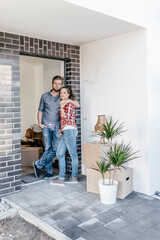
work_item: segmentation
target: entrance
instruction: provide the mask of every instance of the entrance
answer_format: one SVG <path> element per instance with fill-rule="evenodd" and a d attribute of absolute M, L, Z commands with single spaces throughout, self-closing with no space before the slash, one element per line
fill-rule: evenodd
<path fill-rule="evenodd" d="M 40 57 L 27 56 L 20 55 L 20 75 L 21 109 L 21 153 L 22 175 L 22 184 L 29 183 L 40 180 L 34 177 L 33 162 L 37 160 L 42 156 L 44 148 L 42 135 L 41 130 L 38 125 L 37 119 L 37 115 L 40 99 L 42 94 L 51 90 L 52 79 L 54 75 L 59 75 L 64 77 L 65 73 L 64 61 L 55 59 L 44 58 Z M 52 160 L 53 164 L 53 169 L 54 173 L 53 176 L 59 173 L 58 165 L 58 161 L 56 158 Z M 42 173 L 40 179 L 42 179 L 45 173 L 42 168 Z"/>

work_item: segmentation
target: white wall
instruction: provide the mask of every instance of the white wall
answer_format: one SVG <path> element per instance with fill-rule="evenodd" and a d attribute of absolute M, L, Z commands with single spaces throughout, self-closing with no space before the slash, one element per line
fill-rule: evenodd
<path fill-rule="evenodd" d="M 22 138 L 24 138 L 26 131 L 29 127 L 35 123 L 36 123 L 36 116 L 35 111 L 36 113 L 35 96 L 35 71 L 33 67 L 29 64 L 23 64 L 21 61 L 20 70 L 21 68 L 20 75 L 20 80 L 21 78 L 20 86 L 21 92 L 20 90 L 21 98 L 21 134 Z"/>
<path fill-rule="evenodd" d="M 64 76 L 64 62 L 55 60 L 44 59 L 43 62 L 43 67 L 44 71 L 43 71 L 44 87 L 44 92 L 47 92 L 49 88 L 50 90 L 52 85 L 51 86 L 53 76 L 58 75 L 62 76 L 63 78 Z M 63 71 L 63 75 L 62 73 Z"/>
<path fill-rule="evenodd" d="M 149 194 L 149 176 L 147 148 L 148 146 L 148 124 L 147 120 L 148 116 L 147 95 L 147 76 L 146 71 L 147 67 L 146 56 L 146 32 L 143 30 L 121 35 L 115 37 L 106 39 L 81 46 L 81 77 L 82 111 L 82 142 L 93 141 L 91 134 L 97 121 L 97 115 L 101 114 L 112 115 L 115 120 L 119 119 L 123 122 L 125 122 L 125 127 L 128 131 L 123 136 L 125 143 L 131 142 L 135 150 L 140 150 L 141 158 L 134 161 L 130 166 L 134 168 L 133 171 L 134 176 L 133 187 L 135 191 Z"/>
<path fill-rule="evenodd" d="M 151 194 L 158 190 L 159 192 L 160 190 L 160 139 L 160 84 L 160 30 L 160 16 L 159 12 L 160 6 L 160 1 L 156 6 L 155 1 L 151 3 L 150 8 L 148 35 L 147 47 L 148 51 L 148 74 L 149 96 L 148 102 L 149 106 L 149 116 L 148 114 L 149 121 L 149 148 L 148 150 L 149 154 L 149 159 L 150 181 L 150 192 Z"/>

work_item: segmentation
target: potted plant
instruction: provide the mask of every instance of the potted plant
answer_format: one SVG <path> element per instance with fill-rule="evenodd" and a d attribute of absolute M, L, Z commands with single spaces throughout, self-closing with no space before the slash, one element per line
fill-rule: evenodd
<path fill-rule="evenodd" d="M 96 133 L 95 135 L 100 137 L 101 138 L 101 142 L 105 143 L 105 140 L 107 140 L 107 143 L 111 145 L 112 145 L 112 142 L 113 138 L 117 137 L 118 136 L 123 132 L 124 132 L 123 127 L 124 127 L 124 123 L 119 123 L 119 121 L 114 122 L 112 116 L 111 116 L 109 120 L 109 121 L 105 122 L 107 123 L 102 125 L 102 129 L 99 129 Z"/>
<path fill-rule="evenodd" d="M 126 169 L 125 164 L 130 161 L 139 157 L 137 155 L 138 152 L 134 152 L 130 144 L 126 145 L 122 144 L 119 145 L 118 146 L 116 142 L 114 145 L 110 147 L 110 149 L 105 152 L 103 157 L 101 157 L 101 161 L 100 162 L 96 161 L 97 167 L 93 167 L 93 169 L 100 172 L 102 177 L 98 182 L 100 194 L 101 202 L 105 204 L 114 204 L 116 201 L 118 183 L 115 179 L 115 175 L 118 170 L 121 171 L 121 167 Z M 109 176 L 106 180 L 105 177 L 106 172 L 109 172 Z"/>

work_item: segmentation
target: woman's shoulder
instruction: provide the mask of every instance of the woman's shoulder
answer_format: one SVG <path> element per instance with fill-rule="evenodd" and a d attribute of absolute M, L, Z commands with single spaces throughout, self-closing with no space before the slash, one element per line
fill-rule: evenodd
<path fill-rule="evenodd" d="M 75 105 L 73 103 L 69 102 L 64 106 L 66 107 L 75 108 Z"/>

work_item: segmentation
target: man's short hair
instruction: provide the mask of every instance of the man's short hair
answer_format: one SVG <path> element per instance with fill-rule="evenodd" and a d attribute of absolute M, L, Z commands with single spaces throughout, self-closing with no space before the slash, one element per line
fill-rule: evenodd
<path fill-rule="evenodd" d="M 61 80 L 63 85 L 64 78 L 58 75 L 57 75 L 53 77 L 52 82 L 53 84 L 55 80 Z"/>

